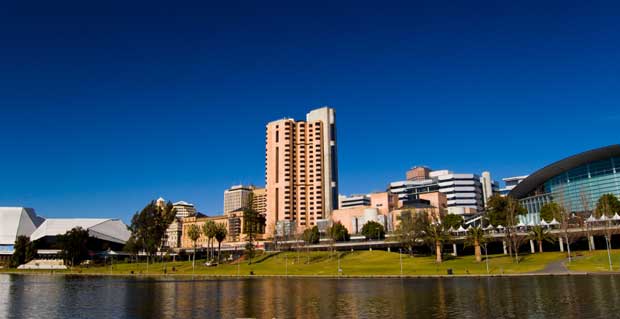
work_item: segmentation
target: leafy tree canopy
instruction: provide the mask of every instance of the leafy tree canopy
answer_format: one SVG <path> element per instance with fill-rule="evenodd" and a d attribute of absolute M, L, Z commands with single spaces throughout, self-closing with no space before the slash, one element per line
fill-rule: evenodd
<path fill-rule="evenodd" d="M 561 218 L 561 206 L 554 202 L 550 202 L 545 204 L 541 207 L 540 214 L 541 219 L 542 219 L 548 222 L 552 221 L 553 219 L 560 220 Z"/>
<path fill-rule="evenodd" d="M 34 243 L 30 241 L 29 237 L 21 235 L 17 237 L 14 246 L 14 251 L 10 263 L 10 267 L 17 267 L 28 262 L 34 258 L 36 253 L 36 249 Z"/>
<path fill-rule="evenodd" d="M 442 218 L 442 223 L 446 229 L 448 229 L 452 227 L 454 229 L 458 229 L 462 224 L 463 226 L 463 217 L 459 215 L 453 214 L 448 214 Z"/>
<path fill-rule="evenodd" d="M 61 248 L 65 261 L 69 263 L 72 266 L 80 265 L 79 264 L 88 257 L 88 246 L 89 236 L 88 231 L 80 227 L 76 227 L 66 232 L 64 235 L 58 235 L 58 242 Z"/>
<path fill-rule="evenodd" d="M 616 213 L 620 213 L 620 202 L 616 196 L 612 194 L 603 194 L 599 199 L 597 203 L 595 213 L 598 218 L 604 214 L 608 217 L 612 217 Z"/>
<path fill-rule="evenodd" d="M 176 211 L 170 201 L 163 207 L 158 206 L 155 201 L 150 201 L 141 211 L 134 214 L 131 224 L 129 228 L 131 231 L 135 241 L 140 248 L 145 250 L 150 255 L 155 254 L 162 245 L 166 230 L 174 220 L 176 213 Z"/>
<path fill-rule="evenodd" d="M 312 227 L 305 230 L 304 231 L 302 236 L 304 241 L 308 244 L 318 244 L 320 240 L 320 235 L 319 230 L 317 226 Z"/>
<path fill-rule="evenodd" d="M 522 215 L 527 213 L 527 210 L 521 206 L 517 200 L 509 196 L 505 197 L 498 195 L 494 195 L 489 198 L 487 206 L 487 218 L 492 225 L 514 226 L 517 222 L 517 216 Z"/>
<path fill-rule="evenodd" d="M 330 238 L 335 241 L 348 241 L 350 240 L 350 236 L 346 227 L 341 224 L 340 222 L 337 222 L 327 229 L 327 233 Z"/>
<path fill-rule="evenodd" d="M 384 226 L 379 223 L 374 221 L 370 221 L 363 225 L 361 232 L 367 239 L 384 239 L 385 237 L 385 231 Z"/>

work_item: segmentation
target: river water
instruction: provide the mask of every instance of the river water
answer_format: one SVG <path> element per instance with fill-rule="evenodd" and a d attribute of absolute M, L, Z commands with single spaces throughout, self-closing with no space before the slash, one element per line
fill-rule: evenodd
<path fill-rule="evenodd" d="M 480 278 L 384 279 L 263 278 L 212 280 L 149 279 L 130 277 L 94 277 L 80 276 L 12 275 L 0 274 L 0 318 L 231 318 L 244 317 L 267 318 L 555 318 L 620 318 L 620 276 L 572 276 Z"/>

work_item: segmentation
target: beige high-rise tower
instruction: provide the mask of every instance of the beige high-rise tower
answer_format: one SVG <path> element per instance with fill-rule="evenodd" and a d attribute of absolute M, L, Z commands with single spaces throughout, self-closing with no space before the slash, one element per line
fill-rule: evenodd
<path fill-rule="evenodd" d="M 292 119 L 284 119 L 268 123 L 266 130 L 266 158 L 267 232 L 272 235 L 276 222 L 285 220 L 295 221 L 295 225 L 301 229 L 316 225 L 317 220 L 331 218 L 331 211 L 338 208 L 338 181 L 335 112 L 332 108 L 325 107 L 310 111 L 306 117 L 306 121 L 296 121 Z"/>

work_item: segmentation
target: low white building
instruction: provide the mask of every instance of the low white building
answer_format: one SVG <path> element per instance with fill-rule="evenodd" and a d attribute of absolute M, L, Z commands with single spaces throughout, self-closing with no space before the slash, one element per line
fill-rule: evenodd
<path fill-rule="evenodd" d="M 37 216 L 34 209 L 22 207 L 0 207 L 0 255 L 5 256 L 9 256 L 13 254 L 13 246 L 18 236 L 30 236 L 35 230 L 44 220 L 44 218 Z"/>

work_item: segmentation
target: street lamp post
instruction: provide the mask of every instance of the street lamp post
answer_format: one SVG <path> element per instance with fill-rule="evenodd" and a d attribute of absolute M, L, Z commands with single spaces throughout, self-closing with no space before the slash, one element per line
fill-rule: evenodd
<path fill-rule="evenodd" d="M 399 248 L 399 254 L 400 270 L 400 275 L 401 277 L 403 276 L 403 272 L 402 255 L 402 248 Z"/>

